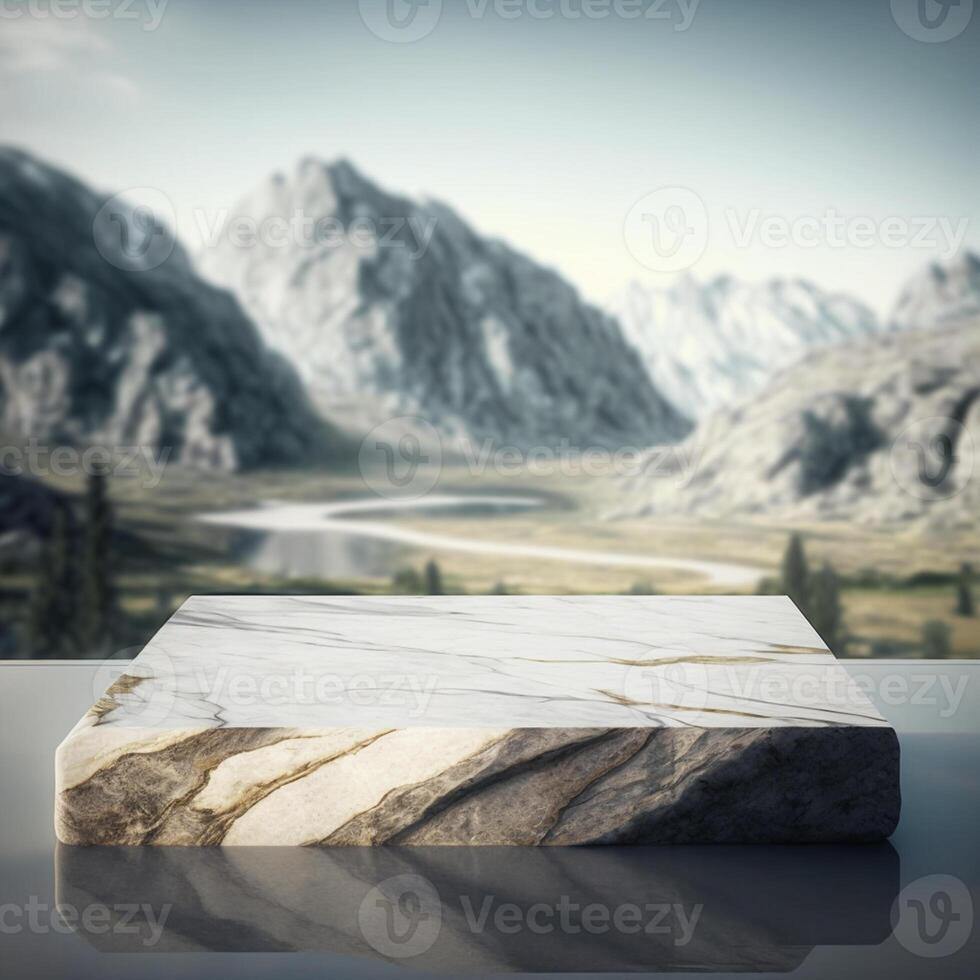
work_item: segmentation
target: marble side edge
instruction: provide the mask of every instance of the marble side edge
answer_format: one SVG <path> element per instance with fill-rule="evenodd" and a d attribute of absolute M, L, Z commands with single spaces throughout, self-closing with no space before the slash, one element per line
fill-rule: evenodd
<path fill-rule="evenodd" d="M 896 826 L 900 810 L 899 747 L 894 730 L 884 726 L 721 728 L 633 728 L 383 729 L 189 728 L 176 731 L 95 726 L 77 727 L 58 749 L 55 826 L 59 841 L 76 845 L 463 845 L 528 845 L 873 841 L 887 838 Z"/>

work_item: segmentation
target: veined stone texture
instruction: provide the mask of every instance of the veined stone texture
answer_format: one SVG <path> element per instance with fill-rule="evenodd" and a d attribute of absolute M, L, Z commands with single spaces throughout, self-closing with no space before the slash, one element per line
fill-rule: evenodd
<path fill-rule="evenodd" d="M 57 752 L 56 828 L 64 844 L 189 845 L 549 844 L 875 840 L 890 835 L 900 812 L 897 737 L 787 597 L 436 597 L 202 596 L 189 599 L 70 733 Z"/>

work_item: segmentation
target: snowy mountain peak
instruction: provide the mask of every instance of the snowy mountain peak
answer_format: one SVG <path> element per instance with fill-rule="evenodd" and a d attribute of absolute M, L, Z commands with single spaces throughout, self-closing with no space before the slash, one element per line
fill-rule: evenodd
<path fill-rule="evenodd" d="M 976 317 L 980 312 L 980 257 L 967 250 L 946 264 L 933 263 L 908 282 L 902 291 L 891 316 L 891 322 L 899 328 L 934 328 Z"/>
<path fill-rule="evenodd" d="M 759 391 L 774 373 L 794 362 L 810 350 L 877 331 L 878 325 L 870 309 L 845 297 L 826 293 L 804 279 L 774 280 L 750 285 L 724 275 L 701 283 L 686 273 L 665 289 L 650 289 L 634 281 L 607 306 L 620 321 L 627 339 L 641 353 L 654 384 L 688 417 L 699 418 L 720 406 L 741 400 Z"/>
<path fill-rule="evenodd" d="M 645 445 L 682 436 L 690 425 L 658 392 L 615 323 L 582 300 L 568 282 L 502 243 L 482 237 L 448 206 L 435 202 L 420 204 L 384 191 L 343 160 L 328 164 L 306 157 L 287 175 L 267 181 L 235 209 L 235 215 L 258 219 L 302 219 L 283 240 L 258 239 L 242 244 L 225 232 L 201 257 L 202 270 L 215 282 L 232 290 L 260 327 L 266 340 L 297 367 L 325 417 L 360 431 L 396 416 L 421 416 L 452 439 L 501 440 L 518 445 Z"/>

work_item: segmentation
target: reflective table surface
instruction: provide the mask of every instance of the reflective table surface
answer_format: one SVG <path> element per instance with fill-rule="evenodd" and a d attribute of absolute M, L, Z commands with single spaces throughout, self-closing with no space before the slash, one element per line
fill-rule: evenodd
<path fill-rule="evenodd" d="M 229 970 L 236 977 L 346 977 L 483 974 L 714 974 L 792 973 L 800 977 L 974 977 L 980 965 L 980 934 L 973 928 L 980 878 L 980 665 L 971 662 L 843 661 L 901 736 L 903 817 L 891 842 L 874 845 L 774 847 L 524 848 L 70 848 L 56 844 L 52 828 L 54 748 L 107 684 L 107 669 L 96 664 L 0 663 L 0 800 L 0 964 L 10 977 L 210 977 Z"/>

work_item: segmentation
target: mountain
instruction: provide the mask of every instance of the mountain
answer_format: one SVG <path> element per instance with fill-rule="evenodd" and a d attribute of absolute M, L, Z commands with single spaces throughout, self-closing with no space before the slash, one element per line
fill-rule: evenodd
<path fill-rule="evenodd" d="M 343 444 L 314 414 L 294 373 L 264 346 L 257 331 L 231 296 L 196 277 L 184 252 L 149 212 L 119 204 L 117 199 L 97 194 L 66 174 L 20 151 L 4 148 L 0 150 L 0 431 L 49 446 L 98 444 L 152 449 L 174 461 L 220 469 L 306 462 L 338 452 Z M 126 233 L 144 235 L 151 248 L 133 247 Z"/>
<path fill-rule="evenodd" d="M 891 315 L 891 323 L 900 328 L 927 328 L 938 327 L 980 316 L 980 257 L 966 250 L 948 264 L 933 263 L 906 284 Z"/>
<path fill-rule="evenodd" d="M 583 302 L 565 280 L 500 242 L 482 237 L 444 204 L 414 202 L 381 190 L 344 161 L 328 164 L 307 157 L 288 175 L 276 174 L 238 206 L 201 254 L 201 270 L 218 284 L 233 290 L 270 343 L 297 368 L 327 418 L 361 431 L 394 417 L 421 416 L 452 441 L 491 440 L 517 446 L 642 446 L 683 436 L 691 425 L 654 389 L 635 351 L 625 343 L 616 322 Z"/>
<path fill-rule="evenodd" d="M 703 284 L 683 275 L 668 289 L 649 289 L 635 282 L 608 303 L 609 312 L 617 317 L 629 342 L 640 352 L 655 386 L 684 414 L 697 420 L 717 408 L 739 402 L 759 392 L 777 371 L 792 364 L 810 351 L 873 333 L 880 329 L 871 310 L 843 295 L 829 294 L 802 280 L 774 280 L 754 285 L 721 276 Z"/>
<path fill-rule="evenodd" d="M 619 515 L 683 513 L 717 517 L 760 515 L 788 518 L 833 518 L 868 524 L 914 520 L 937 526 L 973 526 L 980 506 L 980 482 L 974 473 L 976 449 L 980 446 L 980 318 L 944 328 L 883 334 L 813 354 L 780 374 L 752 402 L 719 411 L 703 421 L 685 443 L 673 449 L 670 467 L 652 456 L 648 471 L 625 481 Z"/>

